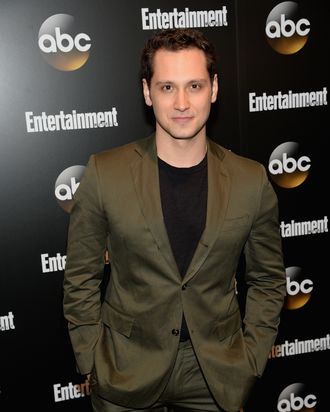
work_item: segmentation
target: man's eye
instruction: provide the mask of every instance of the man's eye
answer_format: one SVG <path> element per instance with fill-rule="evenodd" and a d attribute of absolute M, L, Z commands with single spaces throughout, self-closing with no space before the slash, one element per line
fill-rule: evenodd
<path fill-rule="evenodd" d="M 195 90 L 196 89 L 200 89 L 201 85 L 200 87 L 200 84 L 196 83 L 193 83 L 191 86 L 191 88 Z"/>
<path fill-rule="evenodd" d="M 164 85 L 163 88 L 164 91 L 171 91 L 172 90 L 172 86 L 170 85 Z"/>

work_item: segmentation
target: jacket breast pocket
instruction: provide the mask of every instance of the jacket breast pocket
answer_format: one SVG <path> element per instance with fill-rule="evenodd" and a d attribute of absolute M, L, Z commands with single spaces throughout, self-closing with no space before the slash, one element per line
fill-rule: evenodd
<path fill-rule="evenodd" d="M 217 238 L 212 249 L 210 253 L 210 258 L 212 255 L 216 256 L 220 254 L 225 257 L 228 262 L 232 261 L 234 265 L 236 261 L 243 248 L 250 231 L 250 221 L 251 219 L 249 214 L 245 214 L 230 218 L 226 218 L 221 226 L 217 232 Z"/>
<path fill-rule="evenodd" d="M 134 318 L 130 316 L 119 311 L 111 306 L 106 302 L 104 302 L 102 308 L 102 320 L 105 325 L 128 338 L 129 338 L 131 334 L 134 321 Z"/>
<path fill-rule="evenodd" d="M 247 228 L 249 225 L 250 216 L 248 214 L 244 214 L 244 215 L 233 218 L 226 218 L 221 229 L 223 232 L 241 229 Z"/>

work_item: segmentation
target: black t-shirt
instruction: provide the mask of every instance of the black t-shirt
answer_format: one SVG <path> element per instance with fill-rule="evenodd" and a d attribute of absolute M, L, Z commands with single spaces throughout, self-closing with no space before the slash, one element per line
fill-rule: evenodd
<path fill-rule="evenodd" d="M 186 168 L 180 168 L 169 165 L 158 157 L 160 185 L 160 190 L 162 209 L 165 223 L 170 243 L 177 265 L 179 272 L 183 278 L 187 270 L 205 226 L 207 206 L 207 155 L 199 164 Z M 181 330 L 181 338 L 188 338 L 188 331 L 186 325 L 184 318 Z"/>

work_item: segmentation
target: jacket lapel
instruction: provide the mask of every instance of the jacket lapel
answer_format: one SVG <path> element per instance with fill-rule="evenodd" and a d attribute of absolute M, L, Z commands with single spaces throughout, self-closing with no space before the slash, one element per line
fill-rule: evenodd
<path fill-rule="evenodd" d="M 136 149 L 138 159 L 131 165 L 132 176 L 135 186 L 137 195 L 142 212 L 150 230 L 161 253 L 170 267 L 171 273 L 175 273 L 178 279 L 181 279 L 171 248 L 166 229 L 163 217 L 160 194 L 159 176 L 156 147 L 154 135 L 144 140 Z"/>
<path fill-rule="evenodd" d="M 230 183 L 229 185 L 229 176 L 223 164 L 222 160 L 224 153 L 216 147 L 212 141 L 208 141 L 208 192 L 207 209 L 206 226 L 199 242 L 192 260 L 183 279 L 184 282 L 188 282 L 197 272 L 205 260 L 218 236 L 226 214 L 228 204 Z"/>

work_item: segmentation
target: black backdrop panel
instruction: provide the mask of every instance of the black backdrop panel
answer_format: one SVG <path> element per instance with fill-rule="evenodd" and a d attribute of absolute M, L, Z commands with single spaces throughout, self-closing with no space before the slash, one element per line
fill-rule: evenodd
<path fill-rule="evenodd" d="M 0 407 L 3 411 L 24 407 L 40 408 L 49 411 L 90 411 L 89 391 L 82 377 L 76 373 L 75 364 L 62 311 L 62 285 L 70 202 L 90 154 L 147 136 L 153 129 L 153 113 L 144 105 L 139 70 L 140 51 L 153 30 L 143 28 L 142 9 L 149 13 L 183 11 L 226 10 L 226 25 L 201 28 L 217 46 L 220 91 L 218 101 L 213 105 L 208 131 L 211 138 L 232 150 L 260 161 L 269 169 L 272 154 L 285 142 L 296 142 L 298 149 L 294 154 L 296 162 L 303 156 L 309 157 L 310 165 L 303 182 L 296 187 L 284 188 L 277 184 L 283 176 L 291 183 L 294 175 L 271 177 L 280 202 L 280 218 L 282 223 L 322 221 L 327 229 L 326 179 L 328 119 L 328 106 L 325 91 L 323 105 L 285 110 L 249 111 L 249 95 L 256 95 L 327 90 L 329 85 L 329 64 L 326 58 L 329 41 L 328 29 L 329 11 L 325 3 L 257 1 L 252 2 L 207 0 L 203 1 L 97 1 L 2 0 L 0 7 L 0 123 L 0 188 L 2 196 L 1 208 L 0 343 L 1 350 Z M 320 371 L 329 359 L 329 327 L 324 321 L 329 283 L 327 276 L 327 255 L 328 229 L 321 233 L 282 237 L 288 276 L 288 301 L 283 313 L 279 336 L 262 380 L 257 385 L 244 412 L 300 410 L 315 403 L 317 411 L 327 412 L 327 392 Z M 304 46 L 295 53 L 284 55 L 274 49 L 278 40 L 268 40 L 265 31 L 269 14 L 274 19 L 279 9 L 296 25 L 302 19 L 309 31 Z M 77 113 L 86 120 L 91 113 L 98 117 L 97 127 L 77 127 Z M 102 128 L 100 118 L 108 116 L 110 123 Z M 71 116 L 71 124 L 64 120 Z"/>

